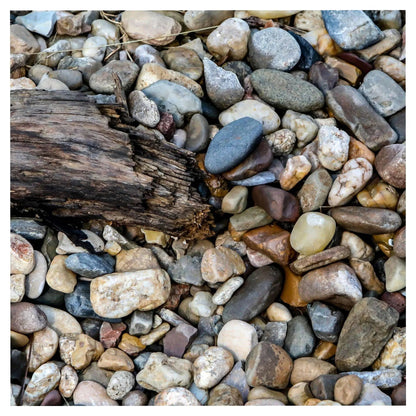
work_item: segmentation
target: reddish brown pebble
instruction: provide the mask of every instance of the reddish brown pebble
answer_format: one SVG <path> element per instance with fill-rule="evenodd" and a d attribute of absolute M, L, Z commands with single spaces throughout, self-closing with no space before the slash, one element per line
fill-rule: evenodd
<path fill-rule="evenodd" d="M 394 388 L 392 394 L 391 392 L 391 397 L 393 405 L 406 405 L 406 381 L 404 381 Z"/>
<path fill-rule="evenodd" d="M 169 297 L 165 304 L 162 305 L 163 308 L 174 310 L 178 307 L 182 297 L 186 297 L 189 293 L 190 287 L 192 287 L 188 284 L 177 284 L 173 283 L 171 286 L 171 289 Z"/>
<path fill-rule="evenodd" d="M 275 262 L 281 265 L 287 265 L 291 259 L 295 257 L 296 253 L 292 248 L 289 241 L 290 237 L 290 233 L 287 231 L 274 224 L 261 227 L 251 230 L 244 234 L 243 239 L 247 246 L 254 250 L 258 251 L 272 259 Z"/>
<path fill-rule="evenodd" d="M 58 391 L 59 390 L 53 390 L 48 393 L 47 394 L 40 405 L 41 406 L 60 406 L 62 403 L 62 397 Z"/>
<path fill-rule="evenodd" d="M 185 324 L 181 324 L 168 332 L 163 339 L 163 351 L 166 355 L 175 357 L 182 358 L 183 355 L 186 349 L 194 338 L 195 338 L 197 333 L 197 329 L 190 325 Z"/>
<path fill-rule="evenodd" d="M 389 184 L 397 188 L 402 189 L 406 188 L 406 147 L 404 143 L 400 144 L 393 144 L 385 146 L 379 151 L 375 159 L 375 166 L 378 173 L 383 180 Z"/>
<path fill-rule="evenodd" d="M 262 207 L 271 217 L 278 221 L 291 222 L 295 222 L 300 214 L 300 207 L 298 199 L 290 193 L 281 189 L 266 185 L 253 186 L 252 197 L 255 205 Z"/>
<path fill-rule="evenodd" d="M 100 331 L 100 341 L 106 349 L 116 346 L 117 342 L 120 337 L 122 332 L 127 328 L 125 324 L 121 322 L 122 323 L 110 323 L 104 321 L 101 326 Z"/>
<path fill-rule="evenodd" d="M 396 256 L 401 258 L 405 258 L 406 256 L 406 227 L 403 227 L 397 231 L 396 232 L 393 239 L 393 251 Z"/>
<path fill-rule="evenodd" d="M 156 127 L 156 129 L 160 131 L 165 137 L 168 140 L 172 138 L 176 130 L 176 128 L 174 120 L 172 114 L 171 114 L 167 112 L 162 112 L 160 118 L 160 120 Z"/>
<path fill-rule="evenodd" d="M 380 299 L 385 302 L 390 306 L 397 310 L 399 313 L 403 313 L 405 311 L 406 307 L 406 298 L 399 292 L 384 292 Z"/>

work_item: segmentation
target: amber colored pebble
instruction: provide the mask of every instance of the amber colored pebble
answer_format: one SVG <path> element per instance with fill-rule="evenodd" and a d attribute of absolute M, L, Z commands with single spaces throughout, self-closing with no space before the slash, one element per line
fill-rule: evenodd
<path fill-rule="evenodd" d="M 393 243 L 394 233 L 388 233 L 384 234 L 372 235 L 374 241 L 385 255 L 389 257 L 393 254 Z"/>
<path fill-rule="evenodd" d="M 338 69 L 340 77 L 351 83 L 354 87 L 362 76 L 361 70 L 355 66 L 343 60 L 336 57 L 331 57 L 327 56 L 325 60 L 325 63 L 333 68 Z"/>
<path fill-rule="evenodd" d="M 129 355 L 134 356 L 139 355 L 137 354 L 146 348 L 146 347 L 141 341 L 138 337 L 130 335 L 131 334 L 125 333 L 122 336 L 120 343 L 118 344 L 118 348 L 120 349 Z"/>
<path fill-rule="evenodd" d="M 372 181 L 361 191 L 357 194 L 357 198 L 360 204 L 365 207 L 376 208 L 384 208 L 394 210 L 396 209 L 397 204 L 399 197 L 397 190 L 392 186 L 383 181 L 377 178 Z"/>
<path fill-rule="evenodd" d="M 29 340 L 29 338 L 25 335 L 14 331 L 10 331 L 11 343 L 12 348 L 20 348 L 28 344 Z"/>
<path fill-rule="evenodd" d="M 306 406 L 315 406 L 322 400 L 315 398 L 310 398 L 306 400 L 304 404 Z"/>
<path fill-rule="evenodd" d="M 358 140 L 353 137 L 350 136 L 350 140 L 349 149 L 348 159 L 355 159 L 359 157 L 362 157 L 366 159 L 372 164 L 374 164 L 375 158 L 375 154 L 364 144 Z"/>
<path fill-rule="evenodd" d="M 227 181 L 221 176 L 212 174 L 207 172 L 205 168 L 204 160 L 205 158 L 205 154 L 199 154 L 196 158 L 199 169 L 203 171 L 205 175 L 204 181 L 208 188 L 212 196 L 221 198 L 225 196 L 229 191 L 229 187 Z"/>
<path fill-rule="evenodd" d="M 246 232 L 246 230 L 242 231 L 238 231 L 233 228 L 231 224 L 231 222 L 229 222 L 228 229 L 234 241 L 241 241 L 243 237 Z"/>
<path fill-rule="evenodd" d="M 318 345 L 315 349 L 313 355 L 313 357 L 323 360 L 327 360 L 334 356 L 335 356 L 336 350 L 336 345 L 330 342 L 324 341 L 321 340 Z"/>
<path fill-rule="evenodd" d="M 281 300 L 286 303 L 294 307 L 304 307 L 308 304 L 300 298 L 298 286 L 302 277 L 293 273 L 288 266 L 284 266 L 285 278 L 283 289 L 280 296 Z"/>

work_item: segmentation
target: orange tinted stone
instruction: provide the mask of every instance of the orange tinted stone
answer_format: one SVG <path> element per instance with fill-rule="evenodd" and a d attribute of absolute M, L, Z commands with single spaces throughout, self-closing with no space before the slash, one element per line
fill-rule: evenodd
<path fill-rule="evenodd" d="M 286 303 L 292 306 L 297 307 L 303 307 L 308 304 L 300 298 L 299 293 L 298 287 L 302 277 L 293 273 L 287 265 L 284 268 L 285 275 L 285 279 L 283 289 L 280 296 L 281 300 Z"/>
<path fill-rule="evenodd" d="M 199 154 L 196 158 L 198 166 L 205 174 L 204 182 L 209 189 L 212 196 L 221 198 L 225 196 L 229 191 L 229 187 L 227 181 L 221 176 L 212 174 L 207 172 L 205 168 L 204 162 L 205 154 Z"/>
<path fill-rule="evenodd" d="M 383 234 L 373 235 L 373 239 L 380 249 L 385 255 L 389 257 L 392 255 L 393 249 L 393 245 L 394 233 L 385 233 L 387 234 Z"/>
<path fill-rule="evenodd" d="M 350 136 L 349 152 L 348 159 L 354 159 L 360 157 L 362 157 L 366 159 L 372 164 L 374 164 L 375 156 L 375 154 L 364 144 L 358 140 L 353 137 Z"/>
<path fill-rule="evenodd" d="M 313 355 L 313 357 L 323 360 L 327 360 L 335 355 L 336 351 L 336 345 L 330 342 L 324 341 L 321 340 L 318 345 L 315 349 Z"/>
<path fill-rule="evenodd" d="M 238 231 L 233 228 L 230 221 L 228 228 L 229 233 L 230 231 L 231 237 L 232 237 L 234 241 L 241 241 L 243 237 L 246 232 L 245 230 L 243 231 Z"/>
<path fill-rule="evenodd" d="M 137 354 L 146 348 L 146 347 L 141 341 L 138 337 L 133 336 L 127 333 L 123 333 L 122 337 L 120 342 L 117 347 L 129 355 L 134 356 L 139 355 Z"/>

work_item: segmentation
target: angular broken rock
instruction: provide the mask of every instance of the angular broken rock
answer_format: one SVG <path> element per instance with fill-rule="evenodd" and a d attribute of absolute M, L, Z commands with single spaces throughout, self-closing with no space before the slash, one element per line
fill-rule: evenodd
<path fill-rule="evenodd" d="M 259 342 L 251 351 L 247 358 L 245 368 L 247 381 L 249 385 L 253 387 L 258 386 L 263 386 L 275 389 L 282 389 L 287 387 L 293 367 L 293 362 L 288 353 L 283 348 L 269 342 Z"/>
<path fill-rule="evenodd" d="M 344 310 L 350 310 L 356 302 L 362 298 L 362 290 L 361 285 L 352 268 L 341 262 L 337 262 L 310 272 L 305 275 L 300 282 L 299 287 L 299 296 L 306 302 L 311 302 L 315 300 L 325 301 Z"/>
<path fill-rule="evenodd" d="M 186 349 L 194 338 L 195 338 L 197 333 L 197 329 L 192 326 L 187 324 L 181 323 L 176 327 L 171 330 L 164 336 L 163 341 L 163 349 L 164 353 L 171 357 L 176 357 L 181 358 L 183 355 Z"/>
<path fill-rule="evenodd" d="M 351 310 L 345 322 L 339 338 L 335 359 L 336 365 L 339 371 L 360 371 L 374 363 L 380 352 L 392 335 L 399 318 L 399 313 L 393 308 L 386 303 L 375 298 L 365 298 L 355 304 Z"/>
<path fill-rule="evenodd" d="M 149 269 L 132 272 L 116 273 L 101 276 L 96 278 L 91 281 L 90 294 L 92 306 L 95 312 L 99 315 L 106 318 L 119 318 L 127 316 L 132 312 L 137 309 L 145 311 L 154 309 L 163 304 L 168 299 L 171 287 L 170 278 L 166 271 L 159 269 Z"/>

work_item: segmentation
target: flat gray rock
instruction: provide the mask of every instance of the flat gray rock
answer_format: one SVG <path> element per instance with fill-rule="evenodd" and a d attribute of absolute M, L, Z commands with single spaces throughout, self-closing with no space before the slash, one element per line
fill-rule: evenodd
<path fill-rule="evenodd" d="M 37 33 L 43 36 L 48 37 L 52 34 L 57 18 L 56 11 L 34 11 L 30 13 L 23 16 L 18 16 L 15 21 L 17 24 L 21 24 L 29 30 L 29 31 Z"/>

